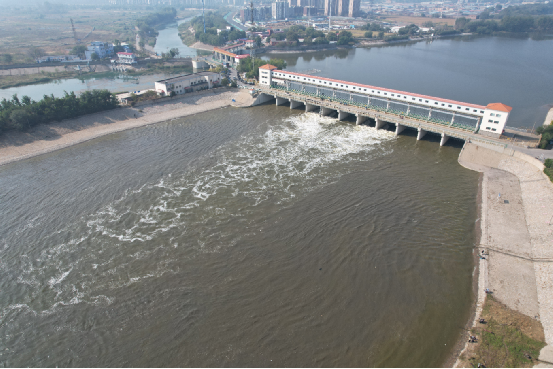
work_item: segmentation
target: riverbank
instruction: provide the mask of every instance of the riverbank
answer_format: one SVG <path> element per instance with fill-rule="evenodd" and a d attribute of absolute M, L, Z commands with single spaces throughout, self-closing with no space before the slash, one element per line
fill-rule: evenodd
<path fill-rule="evenodd" d="M 6 132 L 0 138 L 0 165 L 2 165 L 48 153 L 110 134 L 134 128 L 145 126 L 230 106 L 247 106 L 251 104 L 251 98 L 246 90 L 239 90 L 221 88 L 213 90 L 206 90 L 161 102 L 145 102 L 134 107 L 127 107 L 80 117 L 51 124 L 38 126 L 26 132 Z"/>
<path fill-rule="evenodd" d="M 481 238 L 477 248 L 478 254 L 485 250 L 485 259 L 478 259 L 477 277 L 478 282 L 477 295 L 471 329 L 474 333 L 482 328 L 479 324 L 486 298 L 485 288 L 492 291 L 494 299 L 503 304 L 507 308 L 524 315 L 534 323 L 542 326 L 546 346 L 541 352 L 539 360 L 553 362 L 550 351 L 553 337 L 553 286 L 549 282 L 553 277 L 553 251 L 549 245 L 552 231 L 549 223 L 553 213 L 553 185 L 543 173 L 543 164 L 530 156 L 508 149 L 490 149 L 466 143 L 459 157 L 459 163 L 465 167 L 482 173 L 481 198 Z M 471 366 L 470 355 L 474 351 L 473 344 L 466 343 L 455 365 L 457 367 Z M 463 339 L 467 343 L 468 331 Z"/>

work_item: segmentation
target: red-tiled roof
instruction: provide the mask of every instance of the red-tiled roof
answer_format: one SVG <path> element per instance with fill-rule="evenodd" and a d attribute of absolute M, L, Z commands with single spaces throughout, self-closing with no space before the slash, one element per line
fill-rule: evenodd
<path fill-rule="evenodd" d="M 134 53 L 122 52 L 118 52 L 117 55 L 127 55 L 132 56 L 133 54 Z"/>
<path fill-rule="evenodd" d="M 236 54 L 229 52 L 221 48 L 215 47 L 214 47 L 213 51 L 232 57 L 236 57 Z"/>
<path fill-rule="evenodd" d="M 332 79 L 328 78 L 302 74 L 286 71 L 281 71 L 284 73 L 308 78 L 328 81 L 343 84 L 370 89 L 376 89 L 382 91 L 404 95 L 410 95 L 410 96 L 432 100 L 450 104 L 462 105 L 468 107 L 470 107 L 482 110 L 486 109 L 486 107 L 480 105 L 462 102 L 425 95 L 391 89 L 373 86 L 369 85 L 365 85 L 352 82 Z M 266 69 L 270 69 L 263 66 L 260 68 Z M 272 66 L 273 68 L 271 70 L 279 68 Z"/>
<path fill-rule="evenodd" d="M 242 55 L 236 55 L 235 58 L 238 59 L 242 59 L 250 57 L 250 55 L 249 54 L 246 54 Z"/>
<path fill-rule="evenodd" d="M 260 66 L 259 69 L 264 69 L 273 70 L 278 69 L 278 67 L 268 64 L 262 66 Z M 285 73 L 289 73 L 291 72 L 287 72 Z"/>
<path fill-rule="evenodd" d="M 501 103 L 489 103 L 486 108 L 492 110 L 498 111 L 509 112 L 512 110 L 512 107 L 506 105 Z"/>

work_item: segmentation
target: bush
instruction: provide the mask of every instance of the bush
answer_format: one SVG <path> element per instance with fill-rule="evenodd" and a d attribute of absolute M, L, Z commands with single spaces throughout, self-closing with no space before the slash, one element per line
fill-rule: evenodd
<path fill-rule="evenodd" d="M 546 159 L 544 163 L 545 167 L 548 168 L 552 168 L 553 166 L 553 159 Z"/>

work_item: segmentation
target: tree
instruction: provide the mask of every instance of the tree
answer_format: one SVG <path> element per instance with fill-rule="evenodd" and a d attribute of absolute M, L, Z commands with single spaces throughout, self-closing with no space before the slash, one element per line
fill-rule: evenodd
<path fill-rule="evenodd" d="M 12 63 L 13 59 L 12 55 L 10 54 L 3 54 L 1 57 L 1 61 L 6 64 L 8 64 Z"/>
<path fill-rule="evenodd" d="M 338 39 L 337 35 L 335 34 L 337 33 L 330 32 L 326 35 L 326 39 L 329 41 L 337 41 Z"/>
<path fill-rule="evenodd" d="M 364 33 L 364 37 L 367 38 L 371 38 L 373 37 L 373 33 L 372 31 L 368 31 Z"/>
<path fill-rule="evenodd" d="M 31 122 L 32 116 L 29 112 L 23 109 L 17 109 L 19 110 L 15 110 L 10 114 L 10 118 L 12 125 L 12 127 L 19 130 L 24 130 L 30 127 L 31 126 Z"/>
<path fill-rule="evenodd" d="M 381 30 L 378 34 L 378 38 L 381 39 L 385 38 L 384 37 L 384 32 L 382 31 Z"/>
<path fill-rule="evenodd" d="M 465 26 L 469 21 L 468 19 L 464 17 L 460 17 L 455 20 L 455 28 L 456 30 L 460 30 L 464 28 Z"/>
<path fill-rule="evenodd" d="M 498 4 L 495 6 L 495 10 L 498 12 L 502 10 L 502 6 L 501 4 Z"/>
<path fill-rule="evenodd" d="M 262 40 L 260 36 L 258 36 L 255 38 L 255 42 L 257 47 L 261 47 L 262 43 Z"/>
<path fill-rule="evenodd" d="M 221 85 L 224 86 L 228 86 L 229 82 L 228 77 L 227 79 L 226 77 L 221 80 Z"/>
<path fill-rule="evenodd" d="M 83 45 L 77 45 L 73 47 L 70 53 L 74 55 L 83 56 L 85 55 L 85 51 L 87 50 L 87 47 Z"/>
<path fill-rule="evenodd" d="M 304 40 L 304 44 L 309 45 L 311 45 L 313 43 L 313 39 L 310 37 L 305 37 Z"/>
<path fill-rule="evenodd" d="M 180 53 L 178 48 L 172 48 L 169 51 L 170 56 L 171 54 L 171 58 L 174 58 L 180 54 L 178 53 Z"/>
<path fill-rule="evenodd" d="M 36 47 L 31 47 L 27 52 L 27 53 L 31 58 L 36 59 L 45 55 L 45 51 L 40 48 Z"/>
<path fill-rule="evenodd" d="M 289 29 L 286 34 L 286 40 L 290 42 L 297 41 L 299 40 L 298 35 L 293 29 Z"/>
<path fill-rule="evenodd" d="M 91 54 L 91 60 L 95 60 L 95 61 L 100 59 L 100 58 L 97 53 L 95 53 L 95 52 Z"/>

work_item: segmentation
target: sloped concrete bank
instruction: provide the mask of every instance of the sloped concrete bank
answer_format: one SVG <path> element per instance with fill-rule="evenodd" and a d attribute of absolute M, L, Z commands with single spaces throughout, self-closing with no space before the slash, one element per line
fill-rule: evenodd
<path fill-rule="evenodd" d="M 508 148 L 490 146 L 486 147 L 466 142 L 459 157 L 459 163 L 466 168 L 483 173 L 481 192 L 482 203 L 481 210 L 481 236 L 478 251 L 485 250 L 488 255 L 485 260 L 479 260 L 478 271 L 478 293 L 473 327 L 479 319 L 484 301 L 486 288 L 492 291 L 495 298 L 510 308 L 540 321 L 543 325 L 547 346 L 542 349 L 539 360 L 553 362 L 553 255 L 553 227 L 550 223 L 553 216 L 553 185 L 543 172 L 543 164 L 530 156 Z"/>

